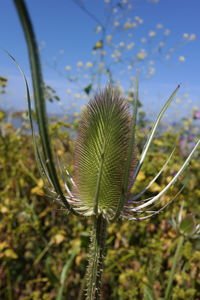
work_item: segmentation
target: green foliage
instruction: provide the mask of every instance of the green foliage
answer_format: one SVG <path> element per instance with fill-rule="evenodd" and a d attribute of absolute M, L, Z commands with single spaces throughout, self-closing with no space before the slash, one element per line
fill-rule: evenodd
<path fill-rule="evenodd" d="M 66 282 L 65 282 L 67 278 L 70 271 L 71 266 L 73 262 L 73 261 L 77 254 L 79 249 L 79 246 L 72 249 L 71 255 L 67 258 L 66 262 L 63 267 L 60 278 L 60 287 L 57 294 L 56 300 L 62 300 L 63 296 L 64 290 L 66 290 Z"/>
<path fill-rule="evenodd" d="M 44 186 L 38 173 L 34 157 L 31 136 L 17 130 L 9 123 L 2 122 L 1 126 L 0 145 L 0 272 L 0 299 L 7 299 L 37 300 L 46 299 L 55 299 L 61 287 L 60 280 L 63 268 L 63 262 L 67 262 L 77 249 L 66 278 L 62 277 L 64 282 L 63 298 L 76 299 L 80 290 L 83 285 L 82 280 L 86 270 L 89 241 L 88 230 L 89 232 L 90 221 L 65 214 L 65 211 L 58 210 L 58 206 L 45 196 Z M 120 221 L 109 226 L 106 246 L 107 252 L 102 288 L 102 299 L 121 300 L 144 299 L 144 287 L 148 285 L 155 294 L 156 300 L 163 297 L 172 264 L 172 260 L 176 246 L 175 242 L 179 233 L 170 225 L 169 220 L 178 215 L 182 201 L 184 200 L 183 217 L 191 212 L 198 217 L 200 213 L 199 199 L 200 195 L 199 183 L 200 173 L 199 156 L 192 160 L 191 165 L 187 173 L 188 183 L 182 193 L 170 208 L 154 219 L 143 222 L 124 222 Z M 200 298 L 199 288 L 200 282 L 198 277 L 200 261 L 200 249 L 196 240 L 190 239 L 184 245 L 182 251 L 182 258 L 176 270 L 173 285 L 172 300 L 184 300 L 186 295 L 191 300 Z M 142 170 L 142 174 L 138 178 L 134 193 L 139 192 L 162 166 L 170 151 L 170 147 L 178 138 L 178 133 L 170 131 L 163 134 L 159 140 L 162 144 L 157 145 L 157 139 L 155 139 Z M 57 137 L 54 142 L 57 146 L 57 152 L 66 162 L 72 171 L 72 157 L 74 140 L 69 135 L 66 141 L 66 132 L 59 128 L 59 119 L 56 131 Z M 173 170 L 177 170 L 181 162 L 179 156 L 182 149 L 178 147 L 166 172 L 159 177 L 156 185 L 152 186 L 146 194 L 147 197 L 159 189 L 164 187 L 173 175 Z M 141 130 L 137 140 L 139 145 L 147 135 L 147 131 Z M 171 194 L 165 195 L 165 202 L 177 191 L 182 182 L 178 182 Z M 68 122 L 68 132 L 75 125 Z M 149 273 L 153 280 L 149 282 Z M 156 154 L 158 149 L 163 150 Z"/>
<path fill-rule="evenodd" d="M 188 236 L 192 235 L 195 231 L 195 224 L 194 217 L 191 215 L 186 216 L 181 222 L 180 225 L 180 233 L 182 233 L 184 235 Z"/>

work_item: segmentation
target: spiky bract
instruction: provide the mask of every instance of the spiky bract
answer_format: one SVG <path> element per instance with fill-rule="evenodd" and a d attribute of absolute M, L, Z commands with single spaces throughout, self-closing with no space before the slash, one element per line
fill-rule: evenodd
<path fill-rule="evenodd" d="M 76 209 L 86 215 L 101 214 L 107 219 L 112 218 L 115 213 L 119 203 L 123 187 L 124 168 L 126 162 L 130 138 L 131 126 L 129 108 L 125 99 L 120 96 L 119 92 L 108 86 L 107 88 L 95 95 L 93 99 L 90 101 L 82 115 L 75 153 L 75 181 L 78 187 L 74 189 L 75 197 L 81 200 Z"/>

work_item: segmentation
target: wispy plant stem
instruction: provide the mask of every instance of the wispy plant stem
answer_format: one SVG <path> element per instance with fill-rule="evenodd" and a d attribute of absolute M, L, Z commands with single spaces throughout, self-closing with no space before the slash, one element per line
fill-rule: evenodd
<path fill-rule="evenodd" d="M 98 300 L 100 296 L 101 276 L 103 268 L 103 267 L 105 248 L 106 233 L 107 223 L 106 219 L 101 215 L 97 216 L 93 216 L 93 227 L 91 233 L 91 241 L 89 257 L 89 263 L 88 268 L 86 273 L 87 287 L 87 295 L 86 300 Z"/>
<path fill-rule="evenodd" d="M 184 241 L 184 237 L 182 236 L 180 236 L 178 240 L 176 251 L 173 259 L 173 263 L 169 277 L 167 287 L 165 293 L 165 295 L 164 300 L 169 300 L 171 296 L 172 286 L 172 282 L 173 284 L 174 277 L 176 270 L 177 264 L 180 258 L 181 252 L 183 245 Z"/>

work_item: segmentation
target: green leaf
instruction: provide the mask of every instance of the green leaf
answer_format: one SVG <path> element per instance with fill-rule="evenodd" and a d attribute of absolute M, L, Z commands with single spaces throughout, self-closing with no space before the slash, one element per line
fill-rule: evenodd
<path fill-rule="evenodd" d="M 86 94 L 89 95 L 92 89 L 92 84 L 90 84 L 83 89 Z"/>
<path fill-rule="evenodd" d="M 39 133 L 41 140 L 42 150 L 43 154 L 40 159 L 38 156 L 39 154 L 38 147 L 35 142 L 36 154 L 37 160 L 40 161 L 40 167 L 41 169 L 42 157 L 44 157 L 43 166 L 44 164 L 43 170 L 45 174 L 50 180 L 57 194 L 60 198 L 65 207 L 71 211 L 72 213 L 77 214 L 71 207 L 63 194 L 59 181 L 54 162 L 51 147 L 48 129 L 48 122 L 46 110 L 43 79 L 42 74 L 40 63 L 40 59 L 38 51 L 38 48 L 34 31 L 28 11 L 25 4 L 23 0 L 13 0 L 22 25 L 24 32 L 29 53 L 29 57 L 31 68 L 33 86 L 35 106 L 38 125 Z M 8 54 L 15 62 L 22 73 L 25 81 L 27 93 L 28 102 L 29 114 L 32 130 L 33 138 L 34 136 L 34 130 L 32 125 L 31 106 L 31 102 L 30 98 L 28 85 L 24 74 L 20 67 L 12 56 Z"/>
<path fill-rule="evenodd" d="M 56 300 L 62 300 L 63 298 L 63 294 L 65 286 L 65 281 L 69 273 L 71 267 L 74 260 L 74 259 L 79 251 L 80 247 L 78 246 L 73 249 L 71 254 L 66 261 L 66 262 L 62 270 L 60 278 L 60 287 L 57 295 Z"/>
<path fill-rule="evenodd" d="M 109 218 L 115 214 L 118 207 L 123 187 L 123 180 L 129 147 L 131 127 L 131 122 L 127 102 L 120 96 L 118 92 L 110 87 L 96 95 L 88 105 L 83 113 L 80 124 L 79 136 L 76 144 L 75 161 L 75 181 L 79 189 L 75 189 L 76 198 L 80 199 L 82 204 L 78 209 L 85 211 L 89 215 L 103 213 L 105 218 Z"/>
<path fill-rule="evenodd" d="M 187 215 L 181 222 L 179 226 L 180 233 L 186 236 L 190 236 L 194 233 L 195 229 L 195 221 L 193 216 L 191 215 Z"/>

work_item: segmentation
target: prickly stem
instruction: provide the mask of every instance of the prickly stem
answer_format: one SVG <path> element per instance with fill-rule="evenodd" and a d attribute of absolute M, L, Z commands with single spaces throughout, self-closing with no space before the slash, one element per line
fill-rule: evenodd
<path fill-rule="evenodd" d="M 93 227 L 91 233 L 91 245 L 89 255 L 89 259 L 88 268 L 86 274 L 87 285 L 86 300 L 96 300 L 100 299 L 101 276 L 103 268 L 104 257 L 105 251 L 105 244 L 106 236 L 107 220 L 101 215 L 97 216 L 93 216 Z"/>

